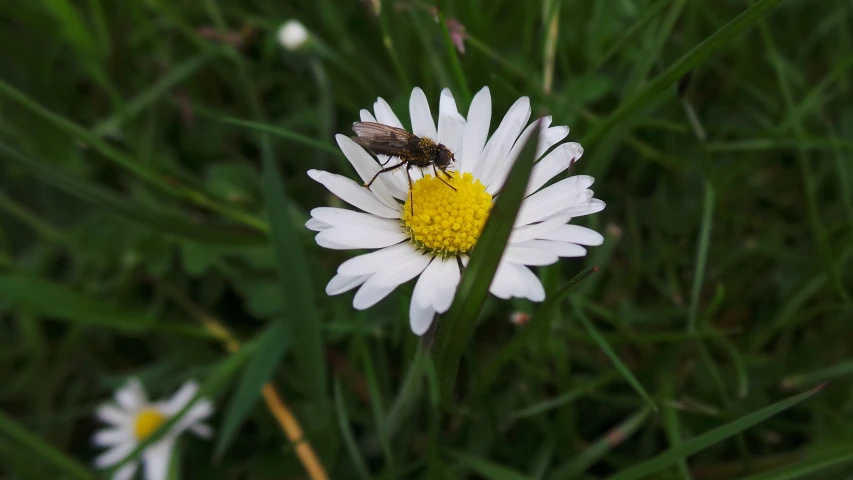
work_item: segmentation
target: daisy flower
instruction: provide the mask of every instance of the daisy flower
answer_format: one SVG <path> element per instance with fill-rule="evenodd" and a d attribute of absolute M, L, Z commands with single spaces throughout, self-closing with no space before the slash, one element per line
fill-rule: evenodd
<path fill-rule="evenodd" d="M 172 416 L 181 411 L 194 397 L 198 389 L 197 382 L 186 382 L 171 399 L 155 402 L 149 402 L 140 380 L 133 379 L 115 393 L 115 402 L 110 402 L 99 407 L 96 412 L 96 416 L 109 426 L 95 433 L 92 440 L 95 446 L 107 447 L 107 451 L 96 458 L 94 463 L 97 468 L 108 468 L 118 463 L 134 450 L 140 442 L 147 438 Z M 149 480 L 166 480 L 173 448 L 177 439 L 184 431 L 189 430 L 202 438 L 209 438 L 212 434 L 212 428 L 201 422 L 213 413 L 213 403 L 206 399 L 199 399 L 172 427 L 161 439 L 147 447 L 142 454 L 142 461 L 144 465 L 144 479 Z M 111 479 L 116 480 L 130 480 L 138 468 L 138 462 L 130 462 L 119 469 Z"/>
<path fill-rule="evenodd" d="M 415 87 L 409 102 L 412 133 L 444 145 L 455 155 L 455 161 L 440 178 L 414 168 L 409 171 L 413 182 L 411 195 L 405 168 L 379 175 L 369 189 L 347 177 L 319 170 L 309 170 L 308 175 L 342 200 L 362 211 L 325 207 L 313 209 L 306 227 L 317 232 L 316 243 L 328 249 L 376 249 L 342 263 L 325 289 L 328 295 L 337 295 L 359 287 L 352 304 L 358 310 L 370 308 L 402 284 L 418 277 L 410 304 L 409 319 L 412 332 L 421 336 L 430 327 L 435 314 L 448 311 L 465 266 L 513 163 L 533 131 L 536 122 L 528 124 L 532 111 L 528 97 L 519 98 L 510 108 L 493 134 L 488 137 L 492 110 L 489 88 L 484 88 L 474 97 L 466 119 L 460 115 L 450 91 L 446 89 L 440 95 L 437 127 L 423 90 Z M 601 245 L 604 237 L 593 230 L 568 223 L 572 218 L 601 211 L 606 205 L 592 195 L 593 177 L 578 175 L 565 178 L 543 188 L 547 183 L 578 160 L 584 151 L 578 143 L 559 143 L 570 133 L 566 126 L 550 126 L 551 117 L 543 117 L 538 141 L 535 165 L 509 241 L 489 290 L 498 298 L 522 297 L 539 302 L 546 298 L 542 283 L 528 267 L 553 264 L 561 257 L 580 257 L 586 254 L 585 246 Z M 346 135 L 336 135 L 337 143 L 363 182 L 368 182 L 381 167 L 374 158 Z M 404 128 L 386 101 L 379 97 L 372 112 L 361 110 L 361 121 Z M 388 158 L 378 157 L 383 164 Z"/>

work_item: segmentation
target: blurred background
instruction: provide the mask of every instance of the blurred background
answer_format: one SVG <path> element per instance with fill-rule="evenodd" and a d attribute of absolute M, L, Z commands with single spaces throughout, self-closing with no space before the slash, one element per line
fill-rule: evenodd
<path fill-rule="evenodd" d="M 186 438 L 173 477 L 192 479 L 319 479 L 307 470 L 258 391 L 267 381 L 299 423 L 330 478 L 634 479 L 853 479 L 853 268 L 853 100 L 850 1 L 629 0 L 567 1 L 469 0 L 436 4 L 415 1 L 5 0 L 0 5 L 0 477 L 8 479 L 83 478 L 98 450 L 89 441 L 98 424 L 92 412 L 130 377 L 140 377 L 153 398 L 169 396 L 187 379 L 197 379 L 217 405 L 212 442 Z M 312 207 L 341 204 L 305 174 L 310 167 L 356 176 L 334 142 L 381 95 L 408 127 L 408 98 L 413 86 L 421 86 L 436 113 L 440 90 L 449 87 L 465 113 L 473 91 L 489 85 L 494 105 L 492 129 L 517 97 L 529 96 L 535 113 L 550 114 L 586 151 L 575 171 L 596 177 L 595 196 L 608 203 L 604 212 L 578 220 L 606 236 L 587 256 L 537 270 L 550 295 L 591 265 L 599 268 L 531 332 L 513 345 L 538 305 L 490 298 L 462 363 L 453 409 L 439 407 L 427 354 L 407 325 L 411 282 L 368 311 L 354 311 L 351 293 L 327 298 L 323 289 L 340 263 L 358 252 L 322 250 L 303 226 Z M 767 408 L 827 381 L 827 388 L 781 412 Z M 291 18 L 305 26 L 305 35 L 279 29 Z M 651 458 L 654 468 L 645 473 L 627 469 Z M 711 437 L 704 434 L 720 426 L 731 428 Z"/>

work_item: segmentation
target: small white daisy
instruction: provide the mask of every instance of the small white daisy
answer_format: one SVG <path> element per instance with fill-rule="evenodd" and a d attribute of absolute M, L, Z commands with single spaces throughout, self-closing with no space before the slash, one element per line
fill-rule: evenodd
<path fill-rule="evenodd" d="M 149 402 L 142 385 L 137 379 L 133 379 L 115 393 L 115 403 L 111 402 L 100 406 L 95 415 L 109 426 L 95 433 L 92 440 L 94 445 L 108 448 L 106 452 L 97 457 L 94 462 L 95 466 L 102 469 L 115 465 L 133 451 L 139 443 L 158 429 L 163 423 L 183 409 L 194 397 L 199 388 L 196 382 L 186 382 L 171 399 L 157 402 Z M 213 403 L 206 399 L 199 399 L 172 427 L 161 439 L 147 447 L 142 454 L 142 461 L 144 465 L 144 479 L 149 480 L 165 480 L 168 475 L 168 470 L 173 448 L 177 439 L 184 431 L 189 430 L 202 438 L 209 438 L 212 434 L 211 428 L 202 422 L 213 413 Z M 130 480 L 138 468 L 138 462 L 130 462 L 118 470 L 111 479 L 116 480 Z"/>
<path fill-rule="evenodd" d="M 435 314 L 448 311 L 464 268 L 509 171 L 536 123 L 527 124 L 531 114 L 530 100 L 524 96 L 513 104 L 494 133 L 488 138 L 492 106 L 488 88 L 484 88 L 474 97 L 466 120 L 458 112 L 453 97 L 447 88 L 441 92 L 437 129 L 423 90 L 414 88 L 409 105 L 413 134 L 442 144 L 455 154 L 455 162 L 448 170 L 453 178 L 437 178 L 414 167 L 409 171 L 414 185 L 410 196 L 405 168 L 380 175 L 370 189 L 344 176 L 313 169 L 307 174 L 335 195 L 365 213 L 339 208 L 314 208 L 306 226 L 317 233 L 317 244 L 330 249 L 377 249 L 343 262 L 325 289 L 328 295 L 336 295 L 360 286 L 352 304 L 357 309 L 367 309 L 381 300 L 398 286 L 419 276 L 410 304 L 410 324 L 413 332 L 421 336 L 430 326 Z M 507 247 L 489 289 L 498 298 L 523 297 L 538 302 L 546 298 L 542 283 L 528 267 L 553 264 L 561 257 L 584 257 L 587 246 L 601 245 L 604 237 L 590 228 L 567 224 L 574 217 L 600 212 L 606 205 L 589 190 L 594 178 L 583 175 L 572 176 L 541 188 L 581 157 L 583 150 L 579 144 L 570 142 L 553 147 L 569 134 L 568 126 L 550 127 L 551 117 L 544 116 L 531 177 Z M 346 135 L 336 135 L 337 143 L 364 183 L 370 180 L 380 168 L 375 159 Z M 361 121 L 404 128 L 385 100 L 378 98 L 373 111 L 361 110 Z"/>
<path fill-rule="evenodd" d="M 279 43 L 286 49 L 291 51 L 296 50 L 303 46 L 309 39 L 309 33 L 302 23 L 295 19 L 291 19 L 282 24 L 278 30 L 277 35 Z"/>

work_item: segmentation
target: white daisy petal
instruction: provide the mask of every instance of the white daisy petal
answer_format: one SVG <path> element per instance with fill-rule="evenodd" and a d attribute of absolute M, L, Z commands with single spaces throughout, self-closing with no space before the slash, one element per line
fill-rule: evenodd
<path fill-rule="evenodd" d="M 528 224 L 545 219 L 550 216 L 562 211 L 565 207 L 584 203 L 592 198 L 592 191 L 583 188 L 586 178 L 575 176 L 557 182 L 531 195 L 523 202 L 515 222 L 516 226 Z"/>
<path fill-rule="evenodd" d="M 545 250 L 532 248 L 529 246 L 523 246 L 516 244 L 507 246 L 502 260 L 518 264 L 536 266 L 543 266 L 555 263 L 560 259 L 557 255 Z"/>
<path fill-rule="evenodd" d="M 513 146 L 527 123 L 531 114 L 530 102 L 528 97 L 522 97 L 511 106 L 481 154 L 473 173 L 476 178 L 483 178 L 487 185 L 495 171 L 509 170 L 511 163 L 507 158 Z"/>
<path fill-rule="evenodd" d="M 193 425 L 200 423 L 212 415 L 214 410 L 213 404 L 210 400 L 202 398 L 195 402 L 189 409 L 175 424 L 170 432 L 171 436 L 176 436 L 188 429 Z"/>
<path fill-rule="evenodd" d="M 355 249 L 359 248 L 370 249 L 375 249 L 387 247 L 401 242 L 409 238 L 407 234 L 401 230 L 395 231 L 383 230 L 367 227 L 346 226 L 344 227 L 336 227 L 322 231 L 315 236 L 316 243 L 323 247 L 331 249 Z"/>
<path fill-rule="evenodd" d="M 100 469 L 107 468 L 114 465 L 125 458 L 129 454 L 133 451 L 136 446 L 136 441 L 130 441 L 121 443 L 109 449 L 94 459 L 94 463 L 95 467 Z"/>
<path fill-rule="evenodd" d="M 511 298 L 513 295 L 513 291 L 516 291 L 514 273 L 509 262 L 501 262 L 498 266 L 495 275 L 489 288 L 490 293 L 497 297 L 505 300 Z"/>
<path fill-rule="evenodd" d="M 432 259 L 432 256 L 421 252 L 412 251 L 409 258 L 394 265 L 388 266 L 377 272 L 374 276 L 377 283 L 382 286 L 397 286 L 409 281 L 422 273 Z"/>
<path fill-rule="evenodd" d="M 594 198 L 582 198 L 572 205 L 561 210 L 555 214 L 549 216 L 543 219 L 548 220 L 558 217 L 577 217 L 596 213 L 602 211 L 606 206 L 605 202 Z M 590 192 L 588 189 L 586 192 Z"/>
<path fill-rule="evenodd" d="M 131 480 L 135 474 L 139 466 L 138 462 L 132 462 L 127 464 L 122 467 L 112 476 L 112 480 Z"/>
<path fill-rule="evenodd" d="M 132 420 L 132 416 L 111 404 L 106 404 L 97 408 L 96 413 L 97 418 L 98 418 L 105 423 L 117 426 L 127 426 Z"/>
<path fill-rule="evenodd" d="M 509 242 L 511 244 L 539 238 L 551 231 L 556 229 L 565 224 L 570 219 L 562 218 L 557 218 L 549 221 L 514 228 L 510 235 Z"/>
<path fill-rule="evenodd" d="M 374 104 L 374 110 L 377 121 L 382 124 L 400 128 L 404 128 L 402 124 L 389 105 L 381 96 Z"/>
<path fill-rule="evenodd" d="M 315 232 L 319 232 L 332 227 L 333 226 L 319 220 L 315 218 L 310 218 L 305 224 L 306 228 Z"/>
<path fill-rule="evenodd" d="M 360 112 L 360 120 L 363 122 L 378 123 L 376 119 L 370 111 L 365 109 L 361 109 Z"/>
<path fill-rule="evenodd" d="M 436 312 L 430 307 L 422 307 L 418 305 L 413 298 L 410 304 L 409 319 L 412 332 L 419 336 L 424 334 L 428 330 L 432 323 Z"/>
<path fill-rule="evenodd" d="M 427 137 L 433 140 L 437 140 L 437 133 L 435 123 L 432 117 L 427 99 L 424 93 L 419 87 L 415 87 L 412 92 L 410 98 L 409 106 L 412 125 L 412 133 L 418 136 Z"/>
<path fill-rule="evenodd" d="M 567 242 L 581 245 L 596 246 L 603 244 L 604 236 L 592 229 L 577 225 L 562 225 L 557 228 L 537 237 L 546 240 L 551 240 L 563 242 Z"/>
<path fill-rule="evenodd" d="M 315 170 L 309 170 L 308 175 L 323 185 L 332 193 L 348 203 L 366 212 L 385 218 L 399 218 L 400 214 L 400 209 L 395 209 L 383 203 L 368 189 L 348 178 L 343 176 L 323 171 Z"/>
<path fill-rule="evenodd" d="M 335 136 L 338 146 L 353 166 L 365 185 L 373 180 L 369 190 L 383 203 L 393 209 L 399 208 L 399 204 L 394 198 L 395 194 L 405 196 L 404 192 L 395 191 L 399 190 L 393 181 L 389 182 L 392 178 L 387 172 L 379 174 L 374 181 L 374 178 L 383 167 L 360 146 L 349 137 L 339 134 Z M 391 159 L 387 166 L 391 166 L 398 159 Z"/>
<path fill-rule="evenodd" d="M 311 216 L 322 222 L 330 225 L 333 227 L 358 227 L 373 228 L 378 230 L 399 231 L 400 227 L 399 220 L 393 220 L 350 210 L 332 207 L 319 207 L 311 210 Z"/>
<path fill-rule="evenodd" d="M 350 276 L 354 276 L 371 274 L 409 259 L 414 253 L 412 246 L 407 243 L 401 243 L 396 245 L 352 258 L 339 265 L 337 270 L 339 274 Z"/>
<path fill-rule="evenodd" d="M 520 296 L 536 302 L 542 302 L 545 298 L 545 292 L 540 280 L 533 272 L 524 265 L 512 264 L 512 267 L 517 278 L 525 286 L 523 295 Z"/>
<path fill-rule="evenodd" d="M 477 166 L 479 160 L 488 135 L 491 116 L 491 104 L 490 93 L 488 87 L 484 87 L 475 96 L 471 104 L 464 133 L 464 139 L 461 152 L 461 156 L 456 159 L 460 162 L 459 171 L 464 172 L 473 172 Z"/>
<path fill-rule="evenodd" d="M 552 151 L 534 166 L 525 194 L 527 196 L 537 191 L 555 176 L 569 168 L 579 157 L 581 149 L 579 144 L 575 143 L 566 143 L 559 146 Z M 569 178 L 577 178 L 579 182 L 583 178 L 593 179 L 590 177 L 581 175 Z M 593 183 L 590 180 L 589 184 L 582 188 L 586 188 Z"/>
<path fill-rule="evenodd" d="M 184 383 L 172 397 L 172 398 L 162 404 L 162 411 L 166 416 L 174 415 L 183 409 L 193 398 L 196 394 L 199 388 L 198 382 L 193 381 L 189 381 Z"/>
<path fill-rule="evenodd" d="M 202 423 L 198 423 L 189 427 L 189 430 L 201 438 L 208 439 L 212 438 L 213 434 L 213 429 L 209 425 Z"/>
<path fill-rule="evenodd" d="M 445 259 L 437 259 L 431 263 L 438 265 L 435 273 L 436 277 L 436 287 L 433 291 L 433 296 L 432 305 L 438 313 L 444 313 L 449 309 L 455 296 L 457 286 L 461 278 L 461 274 L 456 257 L 452 257 Z"/>
<path fill-rule="evenodd" d="M 146 480 L 167 480 L 168 476 L 168 470 L 174 444 L 173 440 L 167 438 L 149 447 L 143 454 L 143 464 L 144 476 Z"/>
<path fill-rule="evenodd" d="M 439 110 L 438 135 L 438 142 L 444 145 L 452 152 L 456 155 L 457 162 L 460 161 L 466 122 L 464 118 L 458 113 L 456 105 L 452 95 L 449 89 L 445 89 L 441 91 Z"/>
<path fill-rule="evenodd" d="M 558 126 L 547 128 L 547 125 L 543 125 L 544 130 L 540 138 L 540 142 L 537 146 L 536 158 L 539 158 L 549 149 L 554 145 L 558 143 L 568 136 L 569 132 L 569 128 L 566 126 Z M 581 148 L 581 156 L 583 152 Z M 548 123 L 550 124 L 550 119 Z"/>
<path fill-rule="evenodd" d="M 104 429 L 97 432 L 92 439 L 92 444 L 101 447 L 113 446 L 126 441 L 132 441 L 133 437 L 132 433 L 129 429 L 123 428 L 117 429 Z"/>
<path fill-rule="evenodd" d="M 408 189 L 408 184 L 404 169 L 399 169 L 382 175 L 383 179 L 387 184 L 396 198 L 404 200 Z M 378 123 L 376 118 L 366 109 L 360 110 L 360 121 L 367 122 Z M 380 164 L 384 165 L 388 165 L 389 157 L 382 155 L 377 155 Z"/>
<path fill-rule="evenodd" d="M 518 247 L 527 247 L 543 251 L 549 252 L 560 257 L 580 257 L 585 256 L 587 252 L 585 248 L 579 245 L 571 243 L 548 240 L 532 240 L 516 244 Z"/>
<path fill-rule="evenodd" d="M 421 274 L 414 288 L 412 296 L 412 301 L 422 308 L 431 308 L 432 300 L 432 293 L 437 286 L 436 272 L 441 269 L 440 261 L 433 259 Z"/>
<path fill-rule="evenodd" d="M 126 385 L 119 389 L 115 393 L 115 398 L 118 405 L 126 411 L 130 413 L 134 412 L 147 403 L 147 398 L 141 383 L 137 378 L 133 378 L 128 381 Z"/>
<path fill-rule="evenodd" d="M 375 279 L 375 274 L 361 286 L 355 295 L 353 301 L 353 307 L 358 310 L 364 310 L 371 307 L 383 299 L 395 289 L 397 285 L 380 285 Z"/>
<path fill-rule="evenodd" d="M 332 296 L 344 293 L 364 283 L 371 275 L 350 276 L 338 274 L 329 281 L 326 287 L 326 291 L 327 295 Z"/>
<path fill-rule="evenodd" d="M 540 138 L 535 159 L 542 155 L 538 152 L 541 148 L 543 152 L 548 149 L 543 149 L 544 136 L 547 130 L 545 130 L 552 121 L 551 116 L 545 116 L 533 122 L 524 129 L 517 139 L 508 155 L 506 161 L 501 168 L 490 173 L 486 183 L 488 192 L 493 195 L 501 189 L 512 166 L 531 136 L 538 122 L 541 123 Z"/>

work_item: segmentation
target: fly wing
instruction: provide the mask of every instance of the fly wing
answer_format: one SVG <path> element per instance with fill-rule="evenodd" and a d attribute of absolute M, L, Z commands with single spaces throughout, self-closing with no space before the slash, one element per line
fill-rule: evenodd
<path fill-rule="evenodd" d="M 357 122 L 353 124 L 353 129 L 357 136 L 352 138 L 356 143 L 376 154 L 398 157 L 411 153 L 412 146 L 417 145 L 418 137 L 402 129 L 382 124 L 369 122 Z"/>

